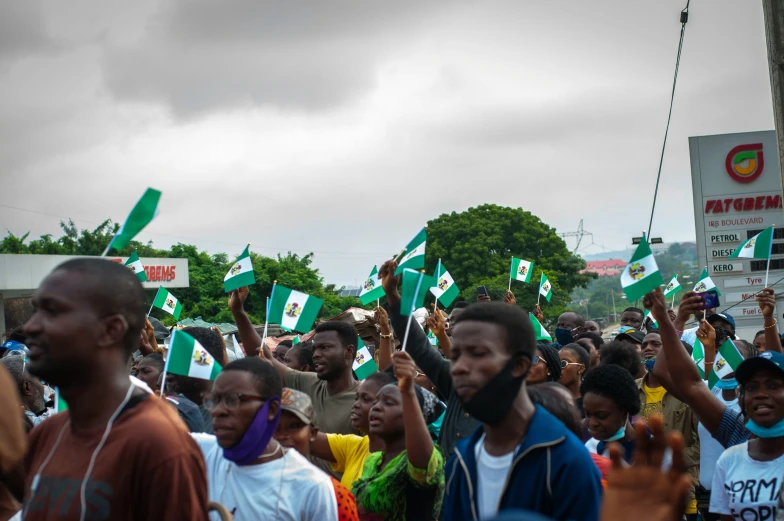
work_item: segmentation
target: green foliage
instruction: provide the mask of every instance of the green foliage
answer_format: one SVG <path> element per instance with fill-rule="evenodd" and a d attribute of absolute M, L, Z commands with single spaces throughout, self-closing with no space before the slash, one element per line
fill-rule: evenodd
<path fill-rule="evenodd" d="M 181 318 L 201 316 L 205 320 L 211 322 L 234 322 L 228 306 L 228 297 L 223 288 L 223 280 L 239 252 L 212 254 L 199 250 L 193 245 L 177 244 L 166 250 L 153 248 L 152 243 L 134 241 L 121 251 L 111 251 L 114 256 L 128 256 L 136 249 L 141 257 L 164 258 L 187 258 L 189 265 L 190 287 L 171 290 L 183 305 Z M 266 316 L 266 298 L 271 292 L 273 281 L 323 299 L 325 303 L 319 318 L 334 316 L 351 307 L 361 306 L 356 298 L 338 296 L 340 289 L 330 284 L 326 285 L 318 271 L 312 267 L 312 253 L 301 257 L 290 252 L 284 256 L 278 255 L 276 259 L 250 253 L 257 281 L 250 289 L 246 309 L 254 322 L 262 323 Z M 50 234 L 26 243 L 29 234 L 16 236 L 9 232 L 0 242 L 0 254 L 100 255 L 109 243 L 119 226 L 107 220 L 93 230 L 78 230 L 73 222 L 61 223 L 63 235 L 55 241 Z M 176 323 L 172 316 L 154 308 L 151 314 L 168 325 Z M 153 300 L 156 290 L 147 290 L 149 302 Z"/>
<path fill-rule="evenodd" d="M 531 311 L 536 303 L 541 273 L 545 272 L 553 287 L 553 297 L 549 304 L 542 298 L 541 305 L 548 322 L 563 312 L 571 299 L 570 295 L 575 288 L 585 286 L 593 276 L 578 273 L 585 267 L 585 262 L 568 250 L 564 242 L 553 229 L 532 214 L 520 208 L 512 208 L 493 205 L 483 205 L 460 213 L 444 214 L 428 223 L 427 269 L 433 271 L 440 257 L 462 291 L 460 299 L 472 302 L 477 299 L 477 286 L 485 285 L 493 301 L 502 299 L 508 287 L 511 258 L 515 256 L 534 261 L 535 267 L 530 284 L 512 281 L 512 290 L 520 306 Z"/>

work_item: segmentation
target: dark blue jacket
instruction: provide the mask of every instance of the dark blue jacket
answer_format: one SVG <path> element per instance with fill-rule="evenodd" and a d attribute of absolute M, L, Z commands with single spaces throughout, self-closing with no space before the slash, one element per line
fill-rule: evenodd
<path fill-rule="evenodd" d="M 538 405 L 522 444 L 516 451 L 509 476 L 501 497 L 500 511 L 507 509 L 523 509 L 537 512 L 556 521 L 598 521 L 602 489 L 600 474 L 582 442 L 559 421 Z M 446 465 L 446 492 L 442 519 L 450 521 L 479 521 L 478 499 L 476 494 L 477 484 L 477 464 L 475 454 L 476 445 L 484 433 L 484 427 L 480 427 L 471 437 L 457 444 L 454 455 Z"/>

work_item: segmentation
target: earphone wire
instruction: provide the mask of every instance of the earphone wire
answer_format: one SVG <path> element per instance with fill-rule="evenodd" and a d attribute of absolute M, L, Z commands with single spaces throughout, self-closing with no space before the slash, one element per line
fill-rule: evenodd
<path fill-rule="evenodd" d="M 106 442 L 110 433 L 112 425 L 129 401 L 132 395 L 135 385 L 132 381 L 129 389 L 123 401 L 110 418 L 103 436 L 91 457 L 88 468 L 80 488 L 80 521 L 85 521 L 86 515 L 86 486 L 92 471 L 98 455 Z"/>
<path fill-rule="evenodd" d="M 40 466 L 31 484 L 31 496 L 24 506 L 22 513 L 22 518 L 26 518 L 27 510 L 35 497 L 37 491 L 41 473 L 52 458 L 61 441 L 66 430 L 70 424 L 70 418 L 61 429 L 54 445 L 50 452 Z"/>

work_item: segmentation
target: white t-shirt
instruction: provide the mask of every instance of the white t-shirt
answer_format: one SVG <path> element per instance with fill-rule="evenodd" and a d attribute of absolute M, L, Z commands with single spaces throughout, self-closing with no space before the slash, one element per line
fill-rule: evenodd
<path fill-rule="evenodd" d="M 784 474 L 784 454 L 774 460 L 765 462 L 753 460 L 748 453 L 748 442 L 732 447 L 724 451 L 716 464 L 712 485 L 709 511 L 712 513 L 729 515 L 740 521 L 762 521 L 775 519 L 775 509 Z"/>
<path fill-rule="evenodd" d="M 475 455 L 477 463 L 477 495 L 480 520 L 486 520 L 495 517 L 498 513 L 498 508 L 509 471 L 513 462 L 515 451 L 498 457 L 488 454 L 484 446 L 485 434 L 475 446 Z"/>
<path fill-rule="evenodd" d="M 700 484 L 707 490 L 711 490 L 713 476 L 716 463 L 719 458 L 725 449 L 718 441 L 714 439 L 701 422 L 698 425 L 698 433 L 700 444 L 700 470 L 699 474 Z M 739 414 L 740 410 L 737 397 L 733 400 L 728 402 L 723 398 L 721 389 L 714 387 L 712 393 L 731 410 Z M 708 381 L 705 381 L 706 386 Z"/>
<path fill-rule="evenodd" d="M 224 458 L 215 436 L 202 433 L 190 434 L 201 448 L 206 464 L 209 495 L 209 500 L 220 503 L 232 513 L 235 521 L 256 521 L 263 519 L 282 521 L 337 521 L 338 517 L 335 492 L 329 477 L 294 450 L 287 450 L 283 458 L 256 465 L 240 466 Z M 213 513 L 211 519 L 218 520 L 217 514 Z"/>

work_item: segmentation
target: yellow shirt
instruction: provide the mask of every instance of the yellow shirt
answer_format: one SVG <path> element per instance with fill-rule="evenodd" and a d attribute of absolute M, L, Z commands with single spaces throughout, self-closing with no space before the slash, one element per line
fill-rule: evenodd
<path fill-rule="evenodd" d="M 362 474 L 365 462 L 369 454 L 369 437 L 363 436 L 336 434 L 327 434 L 327 439 L 328 443 L 336 462 L 330 464 L 334 472 L 344 472 L 340 482 L 350 490 L 354 482 L 358 480 Z"/>
<path fill-rule="evenodd" d="M 653 388 L 649 387 L 644 382 L 643 387 L 645 395 L 645 402 L 643 405 L 642 410 L 640 415 L 648 422 L 653 414 L 662 414 L 662 400 L 667 390 L 662 386 Z"/>

